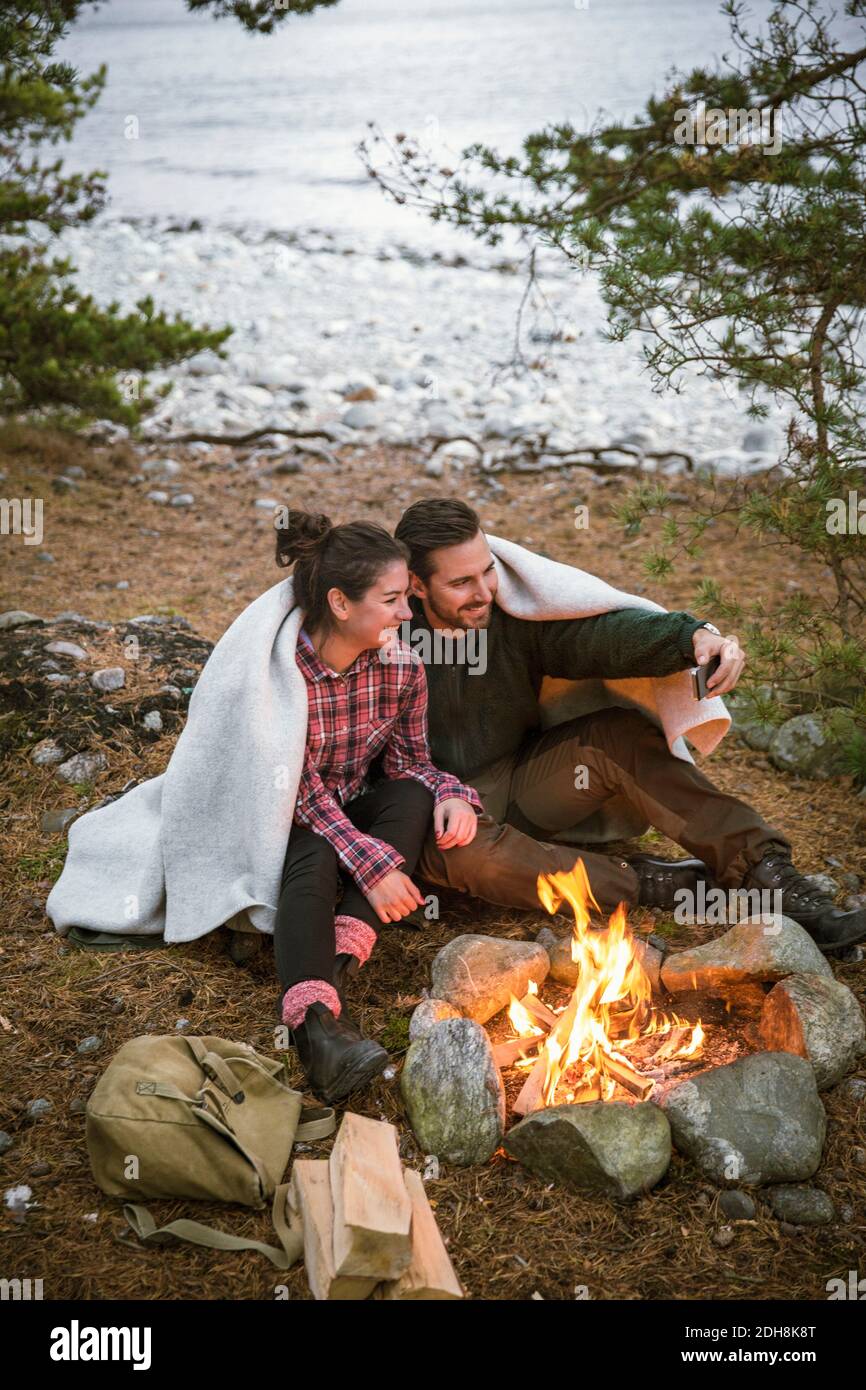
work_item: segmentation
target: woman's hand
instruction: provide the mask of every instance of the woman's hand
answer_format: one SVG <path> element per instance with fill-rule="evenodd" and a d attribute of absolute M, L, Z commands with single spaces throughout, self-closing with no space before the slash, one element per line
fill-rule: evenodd
<path fill-rule="evenodd" d="M 395 869 L 390 872 L 371 889 L 365 895 L 382 922 L 398 922 L 418 906 L 425 906 L 425 900 L 411 879 L 403 872 Z"/>
<path fill-rule="evenodd" d="M 465 845 L 471 842 L 475 836 L 477 827 L 477 818 L 474 808 L 467 802 L 457 797 L 444 800 L 435 807 L 433 820 L 437 847 L 442 850 Z"/>

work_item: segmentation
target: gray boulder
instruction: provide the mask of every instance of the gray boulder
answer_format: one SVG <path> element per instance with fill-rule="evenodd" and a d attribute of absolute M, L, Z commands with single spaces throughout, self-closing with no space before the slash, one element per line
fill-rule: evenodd
<path fill-rule="evenodd" d="M 434 958 L 432 965 L 432 996 L 452 1004 L 466 1017 L 484 1023 L 508 1004 L 511 993 L 520 998 L 526 993 L 531 980 L 540 986 L 549 972 L 550 962 L 546 951 L 537 943 L 472 934 L 453 938 Z"/>
<path fill-rule="evenodd" d="M 489 1038 L 481 1025 L 465 1017 L 441 1021 L 409 1046 L 401 1076 L 401 1093 L 414 1134 L 423 1152 L 460 1166 L 487 1162 L 501 1142 L 505 1122 L 505 1095 L 500 1072 L 495 1063 Z"/>
<path fill-rule="evenodd" d="M 785 1052 L 754 1053 L 675 1085 L 658 1099 L 669 1120 L 676 1148 L 688 1156 L 705 1175 L 720 1186 L 755 1185 L 810 1179 L 819 1166 L 826 1133 L 826 1115 L 816 1087 L 812 1066 L 804 1059 Z"/>
<path fill-rule="evenodd" d="M 822 722 L 813 715 L 798 715 L 787 721 L 778 729 L 769 745 L 769 756 L 774 765 L 781 770 L 819 779 L 827 779 L 844 773 L 847 769 L 847 761 L 844 747 L 832 739 Z"/>
<path fill-rule="evenodd" d="M 860 1006 L 854 994 L 846 985 L 832 977 L 805 973 L 790 976 L 777 983 L 765 998 L 759 1026 L 760 1035 L 768 1051 L 792 1053 L 806 1058 L 813 1067 L 817 1086 L 822 1089 L 836 1085 L 866 1049 L 866 1028 Z"/>
<path fill-rule="evenodd" d="M 669 1167 L 672 1149 L 670 1125 L 662 1110 L 652 1103 L 591 1102 L 584 1104 L 561 1105 L 535 1110 L 509 1131 L 504 1142 L 505 1150 L 540 1177 L 574 1188 L 591 1188 L 618 1198 L 629 1199 L 657 1185 Z"/>
<path fill-rule="evenodd" d="M 809 934 L 798 923 L 782 914 L 774 914 L 768 922 L 756 917 L 739 922 L 723 935 L 694 949 L 668 954 L 661 967 L 661 982 L 672 993 L 697 989 L 717 990 L 723 993 L 727 987 L 744 982 L 776 981 L 792 974 L 812 973 L 832 978 L 832 969 Z"/>

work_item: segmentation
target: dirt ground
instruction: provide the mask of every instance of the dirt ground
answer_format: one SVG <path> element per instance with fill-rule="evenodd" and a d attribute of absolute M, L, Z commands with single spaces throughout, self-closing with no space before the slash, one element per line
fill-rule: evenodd
<path fill-rule="evenodd" d="M 5 537 L 1 609 L 23 608 L 47 617 L 65 609 L 114 623 L 142 613 L 184 616 L 194 632 L 215 642 L 240 610 L 281 576 L 274 563 L 270 513 L 254 507 L 256 497 L 394 525 L 403 507 L 419 497 L 455 494 L 473 501 L 487 530 L 530 545 L 664 604 L 714 619 L 691 605 L 701 574 L 732 584 L 739 599 L 768 601 L 796 585 L 815 591 L 828 581 L 782 549 L 766 553 L 725 519 L 707 533 L 702 554 L 663 583 L 647 580 L 640 565 L 653 533 L 625 541 L 611 510 L 626 494 L 630 480 L 587 482 L 579 472 L 501 477 L 493 488 L 469 470 L 431 479 L 405 450 L 340 448 L 339 467 L 306 455 L 297 474 L 267 477 L 245 451 L 219 446 L 198 456 L 182 445 L 150 450 L 178 460 L 197 504 L 191 509 L 156 505 L 128 478 L 141 463 L 128 444 L 98 448 L 62 436 L 9 426 L 0 435 L 4 495 L 45 498 L 44 562 L 21 538 Z M 21 1220 L 3 1205 L 3 1275 L 44 1279 L 45 1298 L 271 1299 L 280 1283 L 297 1299 L 309 1298 L 302 1263 L 283 1276 L 255 1253 L 222 1254 L 180 1245 L 147 1248 L 127 1239 L 120 1203 L 103 1195 L 91 1180 L 81 1106 L 115 1048 L 150 1025 L 169 1033 L 183 1016 L 190 1032 L 243 1039 L 265 1051 L 273 1050 L 275 979 L 270 941 L 250 965 L 238 968 L 227 956 L 227 932 L 152 952 L 86 953 L 61 942 L 44 913 L 44 900 L 61 867 L 66 836 L 41 833 L 43 812 L 76 803 L 76 794 L 19 750 L 4 767 L 2 986 L 0 1001 L 0 1126 L 13 1140 L 0 1162 L 2 1189 L 27 1183 L 34 1203 Z M 718 1247 L 719 1194 L 677 1153 L 664 1181 L 631 1205 L 551 1187 L 499 1150 L 487 1165 L 466 1170 L 445 1165 L 427 1188 L 458 1276 L 474 1299 L 572 1299 L 581 1285 L 593 1299 L 825 1299 L 827 1280 L 865 1266 L 866 1170 L 860 1166 L 866 1111 L 839 1088 L 823 1094 L 829 1133 L 816 1181 L 847 1216 L 827 1226 L 782 1230 L 760 1199 L 756 1220 L 736 1223 L 733 1243 Z M 854 872 L 866 881 L 866 805 L 853 797 L 849 779 L 821 782 L 786 777 L 730 734 L 702 767 L 719 786 L 749 801 L 792 841 L 795 863 L 805 872 Z M 387 927 L 351 998 L 365 1031 L 389 1045 L 398 1071 L 407 1045 L 406 1025 L 436 952 L 455 934 L 475 930 L 529 939 L 550 919 L 441 894 L 441 918 L 422 929 Z M 91 806 L 126 783 L 165 770 L 181 720 L 160 737 L 104 743 L 110 768 L 79 794 Z M 270 1243 L 270 1213 L 177 1201 L 148 1203 L 159 1225 L 184 1214 Z M 404 1163 L 421 1168 L 424 1161 L 402 1111 L 397 1075 L 353 1097 L 351 1108 L 397 1125 Z M 641 909 L 629 919 L 637 933 L 660 929 L 677 948 L 713 936 L 713 928 L 683 927 Z M 836 965 L 833 972 L 866 1002 L 866 964 Z M 57 494 L 51 480 L 73 463 L 86 471 L 74 493 Z M 110 632 L 99 637 L 100 664 L 124 664 L 118 639 Z M 123 700 L 138 698 L 155 678 L 131 669 Z M 31 743 L 56 732 L 37 708 L 30 715 Z M 682 849 L 653 833 L 640 845 L 676 857 Z M 49 1113 L 31 1122 L 24 1109 L 37 1096 L 53 1102 Z M 592 511 L 589 531 L 574 529 L 574 506 L 585 501 Z M 91 1033 L 104 1039 L 98 1053 L 79 1056 L 76 1045 Z M 686 476 L 672 485 L 686 499 L 696 485 Z M 311 1154 L 327 1154 L 331 1140 L 312 1145 Z M 293 1085 L 304 1081 L 291 1053 Z"/>

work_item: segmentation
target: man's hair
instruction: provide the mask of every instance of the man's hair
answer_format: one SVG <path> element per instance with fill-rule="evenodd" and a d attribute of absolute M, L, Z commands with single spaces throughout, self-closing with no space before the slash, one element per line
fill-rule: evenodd
<path fill-rule="evenodd" d="M 430 557 L 432 552 L 439 548 L 458 545 L 474 538 L 481 529 L 480 519 L 477 513 L 462 500 L 451 498 L 433 498 L 416 501 L 405 511 L 395 529 L 395 537 L 409 548 L 409 568 L 425 584 L 434 570 Z"/>

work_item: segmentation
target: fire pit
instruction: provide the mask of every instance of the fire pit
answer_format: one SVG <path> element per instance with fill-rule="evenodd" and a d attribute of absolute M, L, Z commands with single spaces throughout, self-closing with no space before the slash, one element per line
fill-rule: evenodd
<path fill-rule="evenodd" d="M 592 930 L 589 904 L 600 910 L 591 890 L 582 859 L 570 873 L 559 873 L 539 879 L 539 897 L 551 915 L 567 902 L 575 915 L 570 950 L 578 980 L 566 1005 L 554 1010 L 539 998 L 534 981 L 521 1001 L 512 995 L 507 1014 L 515 1036 L 494 1046 L 494 1058 L 502 1069 L 510 1063 L 529 1072 L 512 1108 L 515 1114 L 524 1116 L 543 1105 L 615 1100 L 621 1092 L 642 1102 L 651 1096 L 667 1062 L 701 1056 L 705 1032 L 700 1019 L 693 1023 L 652 1003 L 652 985 L 636 951 L 622 903 L 611 916 L 606 930 Z"/>
<path fill-rule="evenodd" d="M 622 903 L 601 929 L 592 925 L 591 907 L 600 912 L 580 858 L 572 871 L 539 878 L 539 900 L 551 915 L 567 904 L 574 919 L 570 938 L 563 942 L 545 927 L 536 941 L 478 935 L 457 936 L 439 951 L 432 964 L 432 992 L 414 1012 L 400 1086 L 408 1117 L 423 1152 L 460 1165 L 486 1162 L 500 1148 L 546 1178 L 629 1198 L 647 1190 L 666 1175 L 674 1146 L 718 1185 L 800 1182 L 816 1173 L 826 1134 L 826 1117 L 818 1091 L 837 1084 L 866 1049 L 866 1028 L 859 1005 L 801 926 L 785 916 L 749 917 L 692 949 L 663 953 L 631 932 Z"/>

